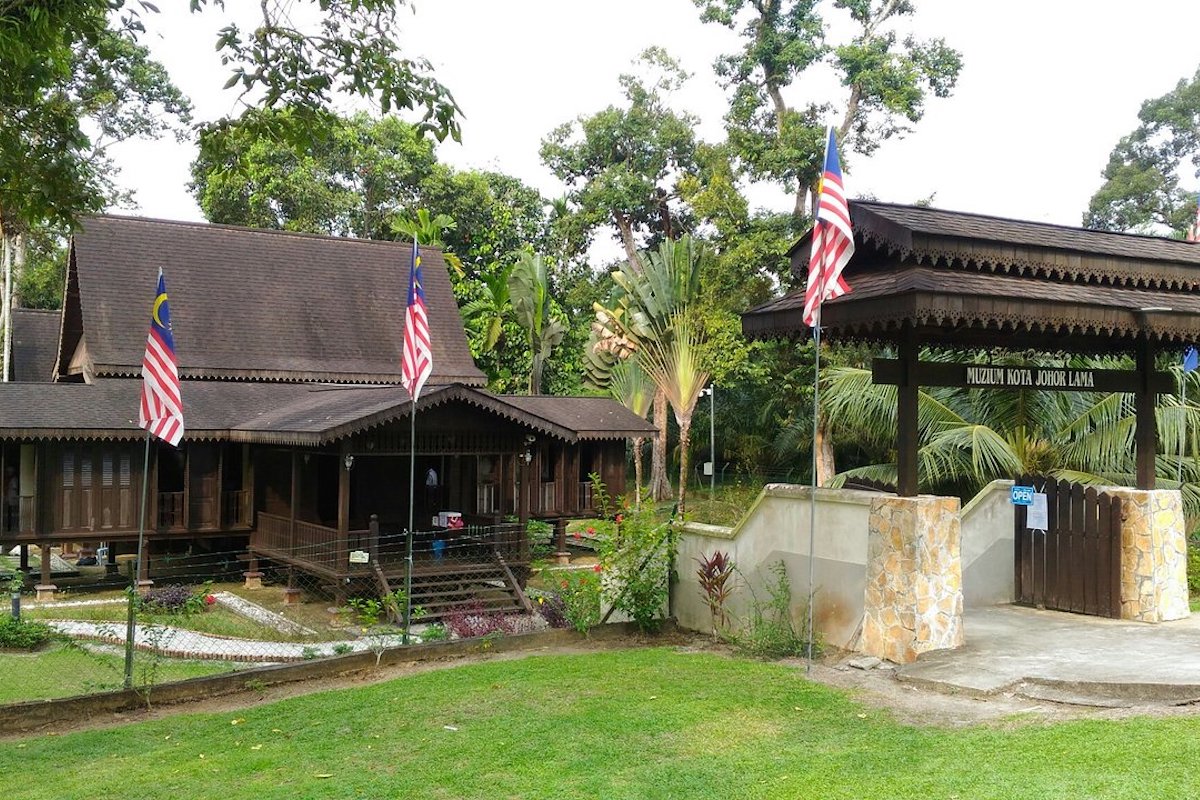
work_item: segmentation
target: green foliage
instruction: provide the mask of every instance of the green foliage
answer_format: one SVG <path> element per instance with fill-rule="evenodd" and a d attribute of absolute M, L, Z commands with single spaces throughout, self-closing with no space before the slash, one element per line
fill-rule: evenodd
<path fill-rule="evenodd" d="M 527 536 L 530 542 L 531 554 L 534 559 L 549 557 L 554 551 L 554 526 L 546 521 L 530 518 L 527 522 Z"/>
<path fill-rule="evenodd" d="M 168 614 L 186 616 L 202 613 L 214 604 L 215 599 L 211 593 L 211 581 L 197 587 L 175 584 L 169 584 L 154 587 L 137 596 L 135 606 L 138 613 L 147 615 Z"/>
<path fill-rule="evenodd" d="M 1187 545 L 1187 583 L 1190 594 L 1194 597 L 1200 594 L 1200 541 L 1193 536 L 1189 538 Z"/>
<path fill-rule="evenodd" d="M 1152 232 L 1169 229 L 1181 237 L 1196 217 L 1196 192 L 1194 186 L 1181 186 L 1181 178 L 1190 183 L 1195 176 L 1191 168 L 1200 162 L 1200 133 L 1195 122 L 1200 112 L 1200 70 L 1189 80 L 1181 80 L 1171 92 L 1144 102 L 1138 114 L 1139 124 L 1131 133 L 1121 138 L 1112 151 L 1103 174 L 1104 182 L 1092 197 L 1082 221 L 1085 227 L 1119 231 Z M 1185 164 L 1192 165 L 1185 176 Z"/>
<path fill-rule="evenodd" d="M 336 655 L 345 655 L 353 652 L 353 648 L 349 643 L 343 642 L 338 642 L 332 648 L 332 652 Z"/>
<path fill-rule="evenodd" d="M 627 614 L 642 632 L 657 631 L 669 597 L 669 573 L 674 562 L 675 537 L 670 523 L 656 521 L 651 503 L 640 509 L 626 511 L 615 516 L 615 530 L 611 536 L 603 536 L 598 539 L 605 598 L 614 608 Z"/>
<path fill-rule="evenodd" d="M 714 67 L 732 95 L 726 121 L 729 147 L 752 177 L 779 182 L 797 194 L 796 217 L 803 215 L 805 191 L 816 182 L 824 149 L 826 120 L 831 111 L 845 109 L 838 131 L 843 150 L 869 154 L 889 138 L 907 132 L 923 115 L 927 97 L 947 97 L 953 89 L 962 66 L 961 56 L 940 39 L 920 40 L 914 35 L 900 36 L 899 21 L 916 13 L 914 3 L 889 0 L 838 0 L 832 8 L 847 12 L 849 19 L 838 19 L 836 28 L 827 24 L 828 9 L 814 0 L 785 0 L 767 3 L 747 3 L 743 0 L 694 0 L 703 20 L 739 31 L 744 43 L 740 51 L 720 57 Z M 831 103 L 809 102 L 803 109 L 787 105 L 782 92 L 816 69 L 831 69 L 847 94 Z M 849 39 L 832 44 L 825 36 L 828 29 L 853 31 Z"/>
<path fill-rule="evenodd" d="M 446 626 L 439 623 L 433 623 L 426 626 L 420 635 L 420 640 L 425 643 L 449 640 L 450 632 Z"/>
<path fill-rule="evenodd" d="M 525 333 L 525 338 L 531 354 L 531 365 L 528 389 L 529 394 L 540 394 L 542 390 L 543 365 L 554 347 L 561 343 L 568 327 L 560 312 L 555 314 L 555 305 L 550 295 L 550 285 L 546 261 L 543 256 L 525 251 L 520 253 L 509 275 L 508 286 L 514 317 Z"/>
<path fill-rule="evenodd" d="M 749 581 L 743 582 L 751 593 L 751 610 L 749 616 L 737 630 L 726 635 L 738 652 L 757 658 L 775 659 L 806 655 L 807 649 L 807 623 L 796 624 L 796 611 L 793 607 L 790 582 L 785 565 L 781 560 L 766 567 L 765 585 L 766 597 L 760 598 Z M 801 619 L 806 619 L 806 606 L 799 609 Z"/>
<path fill-rule="evenodd" d="M 563 615 L 567 624 L 581 634 L 586 634 L 591 627 L 599 624 L 601 617 L 601 583 L 599 573 L 593 570 L 566 569 L 550 573 L 553 584 L 553 595 L 545 601 L 552 603 L 554 595 L 561 601 Z"/>
<path fill-rule="evenodd" d="M 35 650 L 40 648 L 59 637 L 51 627 L 43 623 L 9 616 L 0 618 L 0 650 L 12 649 L 17 650 Z"/>

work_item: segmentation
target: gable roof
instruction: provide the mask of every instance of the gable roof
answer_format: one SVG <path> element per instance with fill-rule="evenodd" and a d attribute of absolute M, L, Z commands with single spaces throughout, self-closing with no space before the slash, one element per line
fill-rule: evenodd
<path fill-rule="evenodd" d="M 82 339 L 85 343 L 90 370 L 97 378 L 139 375 L 157 270 L 164 269 L 180 370 L 182 377 L 354 383 L 398 383 L 411 247 L 408 243 L 349 239 L 216 225 L 102 215 L 85 218 L 71 245 L 63 335 L 58 354 L 58 374 L 64 377 Z M 434 371 L 428 382 L 483 385 L 487 380 L 474 363 L 440 251 L 422 247 L 423 280 L 431 330 Z"/>
<path fill-rule="evenodd" d="M 61 323 L 61 313 L 56 311 L 14 308 L 12 312 L 12 380 L 19 382 L 49 382 L 53 380 Z"/>
<path fill-rule="evenodd" d="M 400 385 L 336 385 L 271 382 L 186 381 L 182 388 L 186 426 L 185 440 L 218 440 L 297 445 L 322 445 L 407 417 L 411 409 L 410 397 Z M 136 439 L 145 435 L 135 422 L 141 379 L 113 378 L 88 383 L 0 384 L 0 439 Z M 618 439 L 654 436 L 654 426 L 606 398 L 530 398 L 493 395 L 476 387 L 454 384 L 425 389 L 418 402 L 418 412 L 453 402 L 468 404 L 552 437 L 571 442 L 587 439 Z"/>

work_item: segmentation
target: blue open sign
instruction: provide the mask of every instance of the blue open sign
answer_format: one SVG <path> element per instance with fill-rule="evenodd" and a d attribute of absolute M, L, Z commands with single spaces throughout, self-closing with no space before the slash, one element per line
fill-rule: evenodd
<path fill-rule="evenodd" d="M 1027 486 L 1013 485 L 1010 491 L 1010 500 L 1013 505 L 1024 506 L 1029 506 L 1033 504 L 1033 499 L 1035 491 L 1033 487 Z"/>

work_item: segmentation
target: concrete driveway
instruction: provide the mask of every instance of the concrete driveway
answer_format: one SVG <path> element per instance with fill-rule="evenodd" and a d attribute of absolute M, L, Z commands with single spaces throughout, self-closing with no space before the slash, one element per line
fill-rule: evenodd
<path fill-rule="evenodd" d="M 1200 615 L 1169 623 L 1147 624 L 1008 605 L 967 610 L 965 614 L 966 645 L 960 649 L 924 653 L 916 662 L 897 668 L 897 679 L 943 691 L 983 696 L 1009 692 L 1037 699 L 1105 706 L 1124 706 L 1148 703 L 1179 704 L 1200 701 Z"/>

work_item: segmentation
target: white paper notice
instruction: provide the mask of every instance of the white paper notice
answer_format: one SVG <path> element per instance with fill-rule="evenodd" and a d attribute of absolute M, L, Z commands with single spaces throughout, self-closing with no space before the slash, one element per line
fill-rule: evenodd
<path fill-rule="evenodd" d="M 1048 519 L 1047 496 L 1043 493 L 1034 493 L 1031 505 L 1027 508 L 1027 528 L 1031 530 L 1037 530 L 1044 531 L 1048 529 Z"/>

